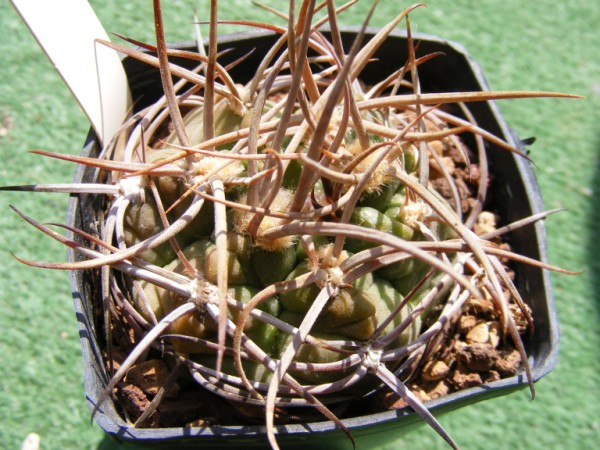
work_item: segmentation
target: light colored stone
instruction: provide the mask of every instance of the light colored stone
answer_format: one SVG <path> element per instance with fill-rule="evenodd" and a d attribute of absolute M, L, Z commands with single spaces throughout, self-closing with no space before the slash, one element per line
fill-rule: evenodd
<path fill-rule="evenodd" d="M 466 342 L 469 344 L 482 343 L 488 343 L 489 339 L 489 330 L 487 322 L 481 322 L 476 325 L 467 333 L 466 338 Z"/>
<path fill-rule="evenodd" d="M 429 361 L 425 366 L 423 370 L 423 378 L 428 381 L 432 381 L 439 380 L 445 377 L 448 373 L 450 369 L 445 362 L 441 361 Z"/>

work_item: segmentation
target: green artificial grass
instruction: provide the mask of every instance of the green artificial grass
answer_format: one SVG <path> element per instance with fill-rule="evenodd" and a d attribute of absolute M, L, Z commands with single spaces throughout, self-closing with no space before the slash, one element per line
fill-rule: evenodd
<path fill-rule="evenodd" d="M 522 137 L 537 136 L 531 154 L 547 208 L 563 207 L 568 210 L 547 220 L 550 262 L 583 273 L 578 276 L 552 275 L 562 334 L 560 360 L 555 370 L 537 384 L 537 398 L 531 402 L 527 390 L 473 405 L 440 417 L 442 423 L 464 449 L 592 449 L 600 440 L 600 291 L 595 282 L 600 274 L 599 202 L 600 198 L 600 2 L 539 0 L 535 2 L 501 1 L 435 0 L 410 16 L 414 30 L 461 42 L 483 68 L 493 90 L 528 89 L 563 91 L 583 95 L 585 100 L 521 100 L 498 103 L 508 123 Z M 82 368 L 76 324 L 66 273 L 31 269 L 17 262 L 10 253 L 33 260 L 64 261 L 64 249 L 25 225 L 7 206 L 12 204 L 41 221 L 64 221 L 67 199 L 62 195 L 1 192 L 0 203 L 0 449 L 18 449 L 29 432 L 39 433 L 43 449 L 118 449 L 91 421 L 82 390 Z M 69 181 L 74 167 L 29 154 L 31 148 L 78 154 L 90 126 L 56 73 L 7 1 L 0 3 L 0 185 Z M 93 0 L 92 4 L 107 30 L 152 42 L 151 2 L 140 0 Z M 208 1 L 163 2 L 168 41 L 193 39 L 192 18 L 194 7 L 206 12 Z M 434 432 L 424 426 L 385 448 L 443 449 L 447 447 Z M 246 0 L 222 2 L 220 18 L 264 20 L 265 14 Z M 381 26 L 407 4 L 381 0 L 371 25 Z M 363 0 L 339 19 L 344 25 L 359 24 L 372 2 Z M 285 11 L 287 1 L 264 2 Z"/>

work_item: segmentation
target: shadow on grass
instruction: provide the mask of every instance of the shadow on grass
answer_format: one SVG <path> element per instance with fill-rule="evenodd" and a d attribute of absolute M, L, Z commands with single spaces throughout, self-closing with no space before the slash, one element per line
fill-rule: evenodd
<path fill-rule="evenodd" d="M 590 272 L 590 277 L 593 283 L 593 288 L 594 302 L 597 309 L 598 315 L 600 315 L 600 225 L 600 134 L 598 134 L 596 140 L 595 158 L 593 162 L 594 166 L 594 175 L 591 186 L 592 191 L 591 196 L 591 203 L 590 214 L 587 220 L 588 236 L 587 257 L 587 261 Z"/>
<path fill-rule="evenodd" d="M 115 441 L 111 438 L 105 435 L 97 447 L 96 450 L 120 450 L 128 448 L 124 445 L 122 445 Z"/>
<path fill-rule="evenodd" d="M 143 450 L 145 447 L 137 445 L 133 446 L 130 444 L 120 443 L 116 441 L 110 437 L 105 435 L 101 442 L 100 442 L 96 448 L 96 450 L 131 450 L 135 449 L 139 450 Z M 152 448 L 157 448 L 156 446 Z"/>

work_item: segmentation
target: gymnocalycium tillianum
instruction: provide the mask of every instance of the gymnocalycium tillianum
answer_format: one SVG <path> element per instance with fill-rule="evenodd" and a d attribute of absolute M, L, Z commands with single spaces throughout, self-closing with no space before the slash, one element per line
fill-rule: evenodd
<path fill-rule="evenodd" d="M 410 32 L 409 13 L 421 4 L 408 7 L 367 41 L 364 35 L 373 7 L 351 48 L 343 48 L 336 16 L 357 1 L 335 6 L 334 0 L 290 2 L 289 12 L 274 12 L 287 26 L 238 21 L 237 25 L 271 31 L 280 37 L 247 84 L 238 84 L 228 73 L 232 67 L 220 65 L 216 36 L 219 23 L 216 0 L 211 1 L 207 50 L 200 44 L 198 53 L 170 48 L 165 45 L 160 2 L 155 0 L 156 46 L 124 38 L 133 46 L 102 42 L 109 47 L 160 69 L 164 95 L 154 104 L 133 113 L 97 157 L 73 156 L 37 151 L 43 155 L 97 168 L 94 182 L 5 188 L 95 196 L 98 206 L 94 231 L 61 226 L 87 243 L 83 246 L 13 208 L 31 225 L 75 250 L 78 260 L 65 263 L 24 262 L 33 266 L 71 270 L 95 270 L 101 291 L 107 379 L 104 400 L 114 394 L 131 369 L 151 357 L 167 360 L 167 385 L 172 387 L 184 367 L 201 388 L 226 399 L 238 415 L 263 413 L 270 446 L 278 448 L 274 427 L 280 418 L 312 409 L 344 428 L 334 409 L 336 405 L 384 389 L 393 390 L 455 449 L 457 445 L 405 383 L 428 356 L 428 348 L 446 326 L 459 320 L 466 305 L 481 298 L 491 302 L 499 318 L 499 339 L 511 341 L 521 356 L 522 369 L 533 385 L 517 321 L 531 325 L 534 319 L 510 277 L 511 259 L 548 269 L 561 270 L 516 254 L 500 244 L 503 233 L 546 217 L 546 212 L 502 228 L 480 226 L 490 217 L 485 202 L 488 185 L 485 140 L 520 153 L 476 125 L 465 104 L 475 101 L 539 97 L 575 97 L 553 92 L 421 92 L 418 67 L 442 55 L 417 56 Z M 403 22 L 408 34 L 408 61 L 375 86 L 361 83 L 361 73 L 382 43 Z M 140 426 L 154 414 L 166 389 L 162 386 L 139 416 L 128 418 Z M 175 57 L 197 62 L 195 71 L 171 62 Z M 467 202 L 463 197 L 465 181 L 473 178 L 478 177 Z M 123 350 L 123 333 L 130 338 L 130 347 L 120 361 L 114 354 Z M 472 134 L 477 148 L 469 149 L 459 135 Z M 432 172 L 445 181 L 443 190 L 431 179 Z M 458 175 L 457 163 L 466 168 Z M 448 105 L 461 113 L 454 116 Z"/>

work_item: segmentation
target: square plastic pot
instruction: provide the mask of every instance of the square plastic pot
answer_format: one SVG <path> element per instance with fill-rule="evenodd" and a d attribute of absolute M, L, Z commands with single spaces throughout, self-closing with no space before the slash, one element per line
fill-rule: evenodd
<path fill-rule="evenodd" d="M 199 428 L 136 429 L 129 426 L 118 412 L 118 408 L 109 399 L 93 417 L 98 425 L 113 438 L 149 448 L 160 447 L 173 449 L 196 448 L 262 448 L 268 446 L 262 426 L 210 426 Z M 525 340 L 533 375 L 536 381 L 548 373 L 555 366 L 558 350 L 559 332 L 549 277 L 546 272 L 532 266 L 514 264 L 517 286 L 531 309 L 535 322 L 535 332 Z M 488 143 L 487 154 L 493 181 L 490 191 L 494 208 L 506 223 L 542 211 L 542 202 L 533 171 L 527 160 Z M 460 45 L 426 35 L 417 35 L 420 53 L 441 52 L 445 54 L 420 66 L 419 75 L 423 92 L 489 90 L 488 86 L 480 68 Z M 79 327 L 85 371 L 84 383 L 88 404 L 93 407 L 107 382 L 104 375 L 102 353 L 97 337 L 103 335 L 94 319 L 94 311 L 99 305 L 99 281 L 96 273 L 87 271 L 72 272 L 70 278 Z M 355 437 L 357 449 L 369 449 L 391 441 L 423 422 L 411 409 L 406 408 L 342 420 Z M 282 448 L 353 448 L 349 438 L 329 421 L 277 427 L 278 439 Z M 265 53 L 272 47 L 276 37 L 268 32 L 225 36 L 220 39 L 219 49 L 233 49 L 223 56 L 223 64 L 250 53 L 245 62 L 232 70 L 233 79 L 241 83 L 248 81 Z M 527 386 L 525 376 L 520 375 L 457 392 L 427 403 L 436 416 L 469 404 L 509 393 Z M 406 35 L 399 31 L 388 39 L 365 69 L 361 78 L 365 83 L 375 83 L 403 64 L 407 57 Z M 162 94 L 158 71 L 127 57 L 124 63 L 136 105 L 140 108 L 153 102 Z M 542 222 L 512 232 L 508 238 L 513 251 L 542 261 L 546 261 L 546 237 Z M 518 148 L 519 143 L 501 116 L 494 102 L 471 103 L 469 107 L 480 126 Z M 86 230 L 93 219 L 91 208 L 97 207 L 97 200 L 89 196 L 73 196 L 69 206 L 68 223 Z M 100 149 L 92 132 L 83 150 L 83 155 L 96 156 Z M 91 178 L 92 170 L 81 166 L 74 180 L 84 182 Z M 354 30 L 345 30 L 343 36 L 348 49 L 355 35 Z M 78 257 L 71 251 L 68 259 L 74 260 Z"/>

